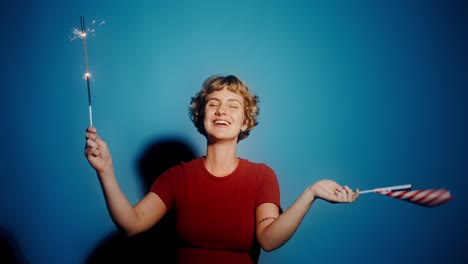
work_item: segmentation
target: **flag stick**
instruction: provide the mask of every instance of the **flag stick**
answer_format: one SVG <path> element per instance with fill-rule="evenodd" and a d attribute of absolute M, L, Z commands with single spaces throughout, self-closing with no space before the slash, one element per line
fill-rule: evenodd
<path fill-rule="evenodd" d="M 378 192 L 378 191 L 382 192 L 387 191 L 398 191 L 409 190 L 412 188 L 412 184 L 403 184 L 405 185 L 400 185 L 394 186 L 384 187 L 367 190 L 361 191 L 359 191 L 359 194 L 372 193 Z"/>

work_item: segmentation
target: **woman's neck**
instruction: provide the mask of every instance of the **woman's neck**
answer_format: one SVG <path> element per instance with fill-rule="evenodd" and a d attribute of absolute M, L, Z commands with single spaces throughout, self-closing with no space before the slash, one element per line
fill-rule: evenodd
<path fill-rule="evenodd" d="M 219 177 L 227 176 L 233 172 L 237 167 L 239 160 L 236 155 L 236 150 L 237 142 L 226 142 L 223 143 L 208 144 L 206 153 L 205 162 L 205 166 L 208 171 L 213 175 Z"/>

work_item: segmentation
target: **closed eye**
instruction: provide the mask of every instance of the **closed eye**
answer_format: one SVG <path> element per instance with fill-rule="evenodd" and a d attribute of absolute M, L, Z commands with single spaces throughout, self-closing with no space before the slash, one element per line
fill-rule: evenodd
<path fill-rule="evenodd" d="M 214 98 L 212 98 L 208 100 L 207 105 L 207 106 L 211 107 L 215 107 L 219 106 L 220 103 L 218 99 Z"/>

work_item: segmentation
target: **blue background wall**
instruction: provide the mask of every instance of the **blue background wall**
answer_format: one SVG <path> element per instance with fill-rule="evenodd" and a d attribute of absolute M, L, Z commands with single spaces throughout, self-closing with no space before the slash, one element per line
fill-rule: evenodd
<path fill-rule="evenodd" d="M 79 16 L 107 22 L 101 26 L 95 25 L 96 34 L 88 39 L 89 68 L 92 73 L 94 123 L 111 148 L 118 179 L 130 201 L 135 204 L 145 193 L 137 171 L 138 158 L 151 142 L 169 136 L 183 139 L 201 156 L 206 143 L 188 120 L 187 110 L 190 97 L 196 93 L 204 79 L 213 74 L 237 74 L 261 99 L 260 124 L 239 147 L 239 155 L 250 160 L 269 164 L 277 173 L 281 187 L 283 207 L 288 207 L 307 186 L 322 178 L 331 178 L 360 190 L 412 182 L 414 189 L 449 188 L 454 200 L 440 207 L 426 208 L 376 194 L 363 195 L 352 205 L 333 205 L 317 200 L 292 239 L 279 250 L 261 255 L 260 263 L 396 263 L 467 263 L 467 178 L 468 169 L 467 108 L 467 42 L 468 36 L 467 5 L 461 1 L 237 1 L 111 1 L 107 3 L 92 1 L 48 1 L 1 3 L 2 52 L 1 89 L 1 128 L 0 228 L 22 257 L 31 263 L 82 263 L 103 238 L 116 230 L 107 212 L 98 180 L 83 155 L 84 132 L 89 123 L 81 41 L 70 41 L 71 29 L 79 26 Z"/>

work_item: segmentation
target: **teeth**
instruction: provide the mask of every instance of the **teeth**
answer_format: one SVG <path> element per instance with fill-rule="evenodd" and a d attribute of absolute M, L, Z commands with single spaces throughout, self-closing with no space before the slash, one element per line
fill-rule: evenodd
<path fill-rule="evenodd" d="M 225 121 L 215 121 L 215 124 L 226 125 L 227 125 L 229 124 Z"/>

